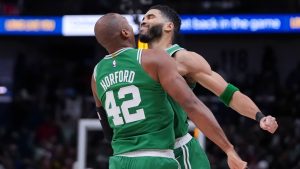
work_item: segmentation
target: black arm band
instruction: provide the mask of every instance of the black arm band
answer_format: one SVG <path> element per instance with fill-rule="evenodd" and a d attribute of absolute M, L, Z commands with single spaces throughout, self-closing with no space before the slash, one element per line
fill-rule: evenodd
<path fill-rule="evenodd" d="M 255 117 L 257 122 L 261 122 L 259 121 L 264 117 L 266 116 L 262 113 L 261 112 L 257 112 Z"/>
<path fill-rule="evenodd" d="M 109 125 L 106 113 L 104 108 L 102 107 L 96 107 L 96 109 L 101 125 L 102 126 L 105 139 L 110 142 L 112 141 L 113 131 L 111 127 Z"/>

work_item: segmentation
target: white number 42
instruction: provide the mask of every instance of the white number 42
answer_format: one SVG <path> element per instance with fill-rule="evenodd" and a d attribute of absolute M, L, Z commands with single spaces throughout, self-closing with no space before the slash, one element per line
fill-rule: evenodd
<path fill-rule="evenodd" d="M 106 97 L 105 106 L 107 113 L 108 117 L 113 117 L 113 122 L 115 126 L 124 124 L 125 119 L 125 123 L 129 123 L 145 119 L 144 109 L 139 109 L 135 112 L 133 113 L 129 113 L 129 108 L 131 108 L 135 107 L 139 105 L 141 101 L 140 93 L 138 87 L 137 87 L 133 85 L 130 86 L 122 87 L 118 92 L 118 99 L 122 99 L 125 98 L 125 95 L 130 94 L 132 94 L 132 99 L 130 100 L 123 101 L 120 107 L 116 105 L 116 103 L 113 92 L 114 91 L 110 91 L 106 92 Z M 123 118 L 119 115 L 122 113 Z"/>

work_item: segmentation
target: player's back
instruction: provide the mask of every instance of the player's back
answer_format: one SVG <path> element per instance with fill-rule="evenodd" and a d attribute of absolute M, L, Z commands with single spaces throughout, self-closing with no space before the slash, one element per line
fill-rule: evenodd
<path fill-rule="evenodd" d="M 174 143 L 173 118 L 173 111 L 167 99 L 167 95 L 159 83 L 152 79 L 144 70 L 141 64 L 141 50 L 130 48 L 124 48 L 110 55 L 105 56 L 96 66 L 94 71 L 94 75 L 96 82 L 98 96 L 107 113 L 110 126 L 112 127 L 114 132 L 112 144 L 115 155 L 127 152 L 144 149 L 173 149 Z"/>

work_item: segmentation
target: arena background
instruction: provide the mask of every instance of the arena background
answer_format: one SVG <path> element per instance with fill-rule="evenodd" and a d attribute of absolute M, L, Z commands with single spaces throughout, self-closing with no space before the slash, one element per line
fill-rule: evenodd
<path fill-rule="evenodd" d="M 73 169 L 77 151 L 77 127 L 79 118 L 97 118 L 90 90 L 90 79 L 94 66 L 107 52 L 97 44 L 94 36 L 64 36 L 60 34 L 42 34 L 42 30 L 23 30 L 11 31 L 0 26 L 0 169 Z M 300 21 L 296 20 L 294 24 L 289 25 L 295 30 L 273 31 L 267 28 L 262 32 L 248 31 L 237 33 L 233 30 L 225 33 L 204 31 L 202 33 L 182 34 L 178 37 L 178 43 L 187 49 L 200 53 L 209 62 L 213 69 L 222 75 L 229 82 L 233 83 L 256 102 L 264 113 L 276 116 L 279 124 L 279 130 L 273 135 L 261 130 L 256 122 L 240 116 L 225 106 L 211 93 L 199 86 L 194 91 L 200 99 L 206 103 L 213 112 L 230 140 L 234 145 L 241 157 L 248 162 L 250 169 L 300 169 L 300 120 L 299 116 L 300 106 Z M 235 16 L 259 14 L 262 16 L 291 15 L 300 17 L 300 0 L 250 0 L 200 0 L 196 1 L 188 0 L 134 0 L 51 0 L 0 0 L 0 25 L 8 18 L 30 16 L 30 18 L 72 15 L 100 15 L 109 12 L 116 12 L 133 15 L 142 14 L 151 6 L 157 4 L 165 4 L 175 9 L 181 15 L 194 15 L 225 16 L 229 14 Z M 108 165 L 107 149 L 108 143 L 103 140 L 103 134 L 99 131 L 91 131 L 88 135 L 88 147 L 86 159 L 88 168 L 106 169 Z M 225 155 L 218 147 L 207 140 L 206 145 L 206 150 L 213 169 L 228 169 Z"/>

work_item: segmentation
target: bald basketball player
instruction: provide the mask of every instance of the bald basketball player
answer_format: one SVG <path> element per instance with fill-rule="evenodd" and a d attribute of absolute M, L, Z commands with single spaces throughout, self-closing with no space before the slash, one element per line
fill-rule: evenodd
<path fill-rule="evenodd" d="M 109 53 L 95 67 L 91 83 L 92 89 L 98 112 L 105 112 L 101 116 L 102 125 L 105 125 L 102 120 L 106 117 L 109 127 L 113 129 L 112 142 L 113 151 L 114 155 L 109 159 L 109 169 L 116 169 L 176 169 L 180 167 L 174 157 L 173 150 L 175 139 L 173 126 L 174 114 L 173 110 L 168 100 L 168 95 L 178 102 L 188 114 L 193 119 L 198 123 L 202 123 L 207 125 L 207 131 L 214 133 L 214 139 L 219 142 L 222 148 L 226 150 L 233 149 L 231 145 L 210 111 L 192 92 L 182 77 L 177 71 L 174 61 L 162 50 L 151 49 L 147 50 L 140 50 L 133 48 L 135 44 L 134 34 L 132 28 L 124 17 L 118 14 L 112 13 L 105 15 L 98 20 L 94 28 L 96 39 Z M 235 169 L 241 169 L 246 167 L 247 163 L 243 161 L 236 155 L 235 163 L 239 166 Z"/>
<path fill-rule="evenodd" d="M 250 98 L 245 95 L 235 86 L 226 82 L 219 74 L 213 71 L 207 61 L 200 55 L 194 52 L 186 50 L 178 45 L 173 43 L 175 35 L 179 33 L 181 22 L 180 18 L 176 12 L 167 6 L 159 5 L 150 8 L 147 13 L 146 13 L 140 26 L 140 40 L 145 43 L 148 43 L 149 48 L 154 49 L 161 49 L 166 51 L 173 59 L 176 63 L 177 70 L 186 80 L 190 86 L 195 86 L 196 82 L 209 90 L 219 97 L 222 102 L 244 116 L 258 121 L 261 128 L 271 133 L 275 132 L 278 126 L 275 118 L 271 116 L 265 116 Z M 193 137 L 189 136 L 187 122 L 187 118 L 184 112 L 171 97 L 169 102 L 171 103 L 175 113 L 175 135 L 176 139 L 175 154 L 183 169 L 195 168 L 208 169 L 210 168 L 209 162 L 204 152 Z M 216 141 L 211 137 L 212 133 L 206 131 L 206 127 L 203 123 L 199 128 L 208 138 L 220 146 Z M 227 154 L 229 167 L 232 168 L 231 157 L 231 153 L 223 150 Z"/>

